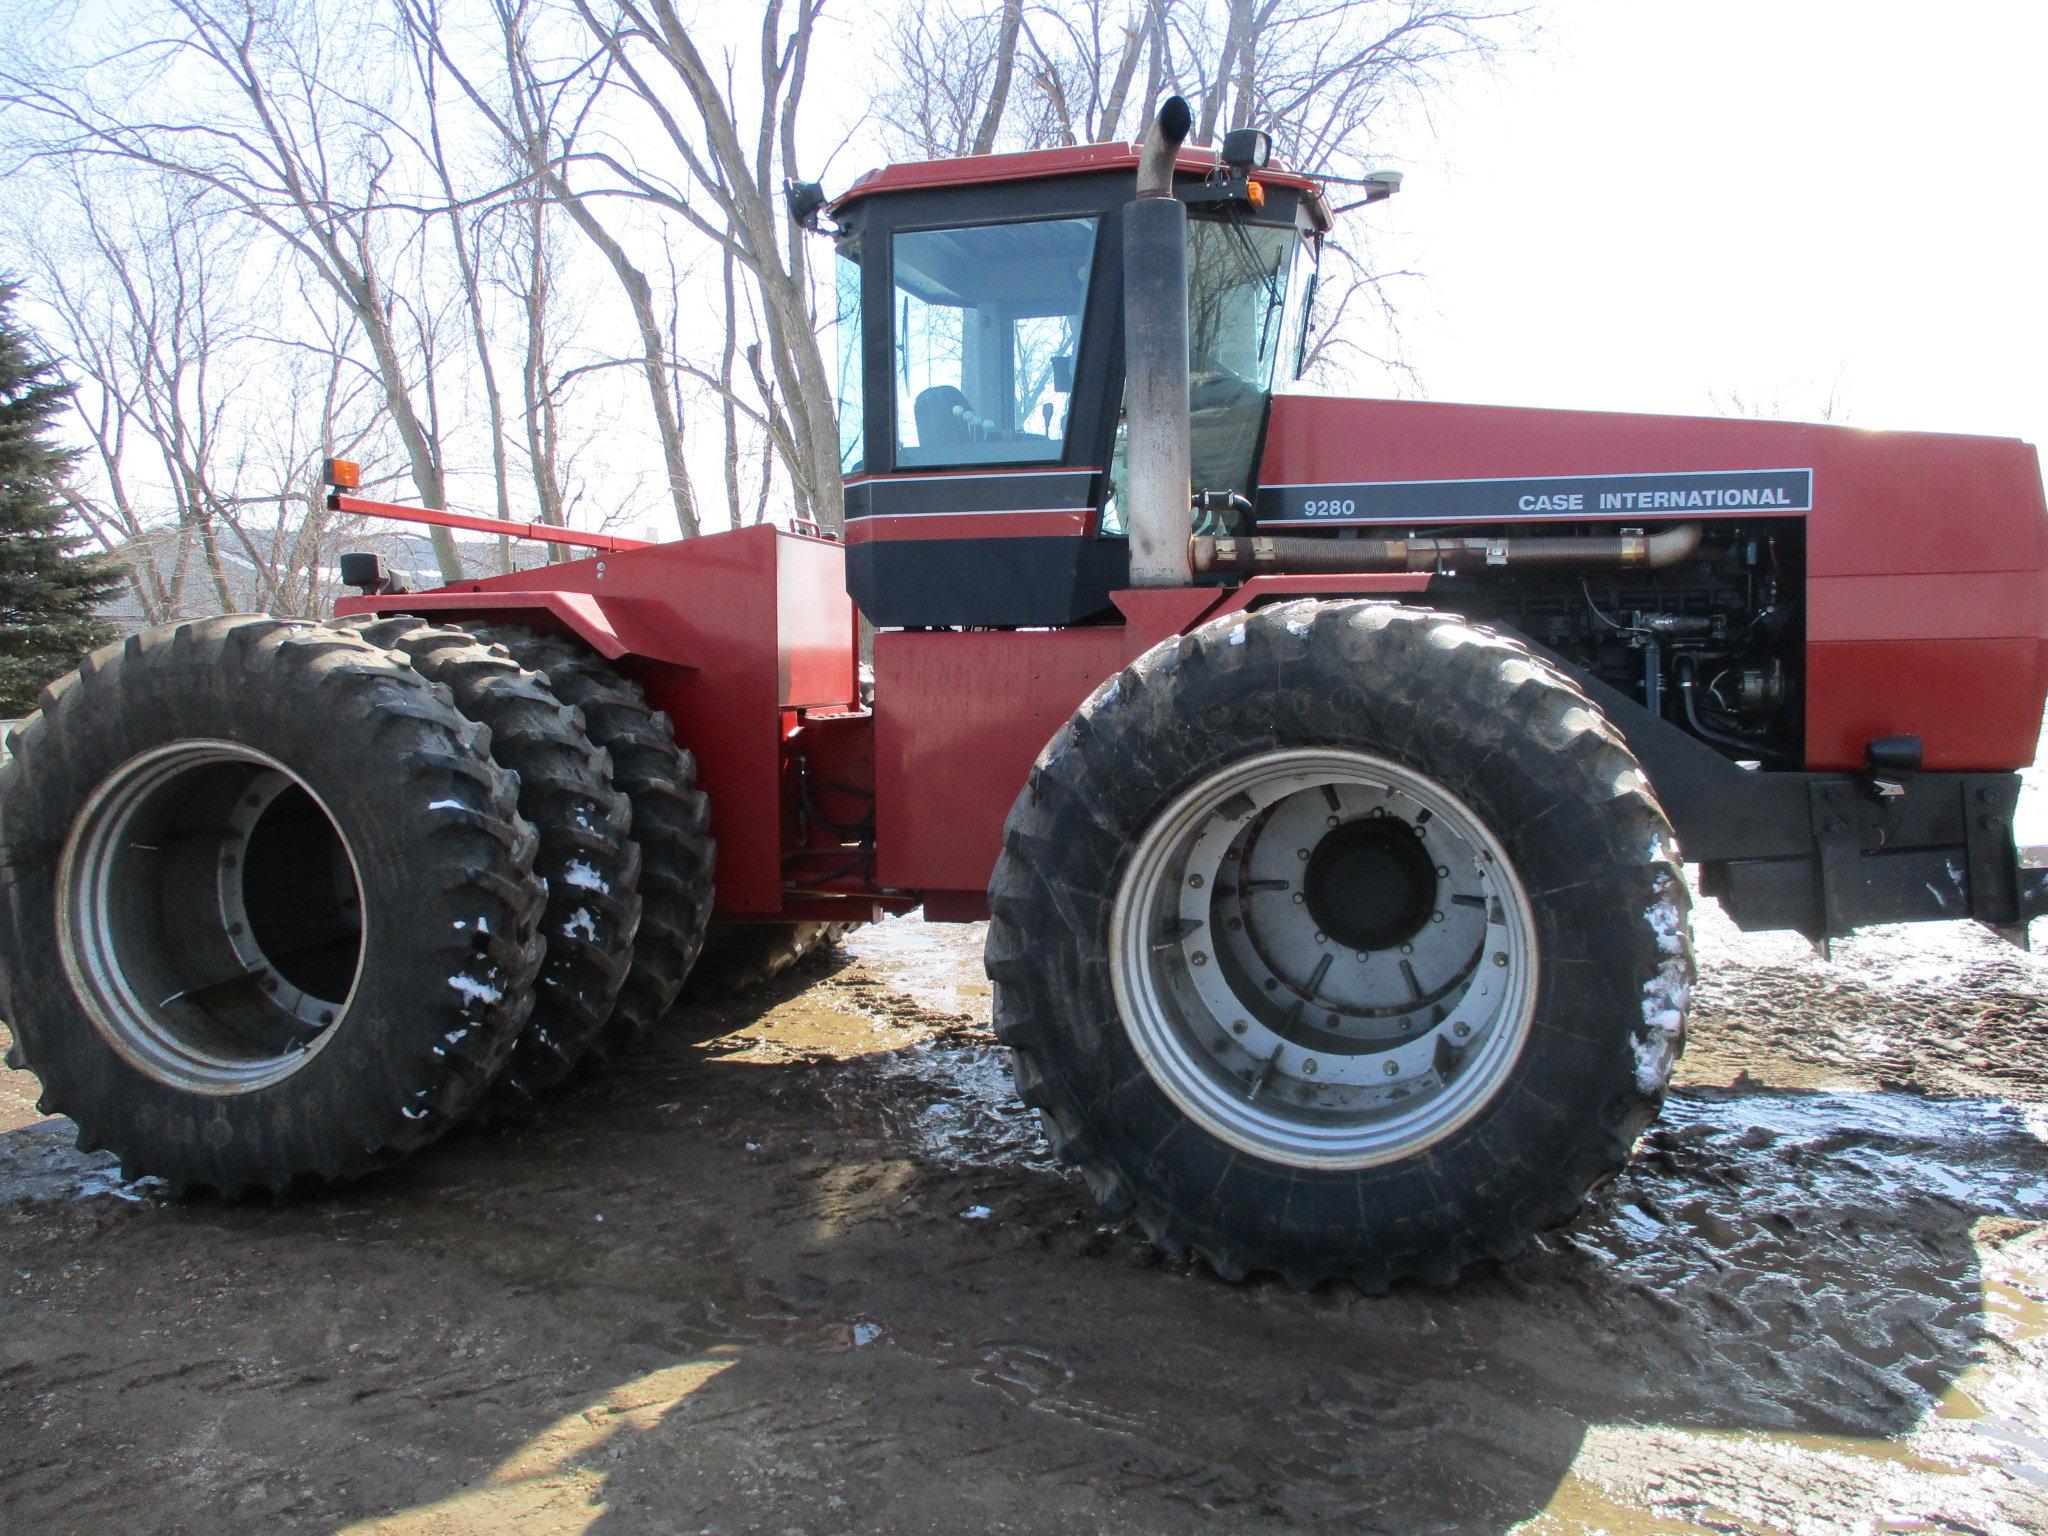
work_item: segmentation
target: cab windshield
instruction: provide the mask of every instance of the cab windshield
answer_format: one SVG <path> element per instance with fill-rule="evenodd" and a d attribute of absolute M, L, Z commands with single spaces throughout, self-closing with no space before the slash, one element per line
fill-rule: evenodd
<path fill-rule="evenodd" d="M 1270 395 L 1283 354 L 1293 363 L 1300 353 L 1303 315 L 1300 249 L 1307 247 L 1293 228 L 1249 224 L 1233 218 L 1189 220 L 1189 335 L 1192 489 L 1247 494 Z M 1121 508 L 1126 492 L 1127 421 L 1120 412 L 1111 467 L 1110 503 L 1103 522 L 1104 533 L 1124 533 Z M 1227 515 L 1198 511 L 1193 518 L 1197 534 L 1231 533 Z"/>
<path fill-rule="evenodd" d="M 1192 488 L 1246 493 L 1279 357 L 1285 349 L 1292 258 L 1299 239 L 1294 230 L 1225 219 L 1189 222 L 1189 327 Z"/>

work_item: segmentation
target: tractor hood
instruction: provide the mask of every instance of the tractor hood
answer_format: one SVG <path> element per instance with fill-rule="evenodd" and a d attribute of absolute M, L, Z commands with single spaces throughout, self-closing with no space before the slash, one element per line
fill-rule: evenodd
<path fill-rule="evenodd" d="M 1255 503 L 1260 529 L 1371 528 L 1382 530 L 1536 523 L 1634 527 L 1678 521 L 1779 519 L 1804 545 L 1808 764 L 1816 768 L 1861 768 L 1867 742 L 1899 733 L 1923 738 L 1928 769 L 2002 770 L 2032 762 L 2048 691 L 2048 517 L 2036 449 L 2020 440 L 1809 424 L 1280 395 L 1271 408 Z"/>

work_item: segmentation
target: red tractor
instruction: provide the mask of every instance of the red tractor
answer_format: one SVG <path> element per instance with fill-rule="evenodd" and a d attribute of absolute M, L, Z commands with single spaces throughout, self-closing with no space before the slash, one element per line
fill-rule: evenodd
<path fill-rule="evenodd" d="M 845 540 L 761 526 L 664 545 L 544 530 L 592 557 L 418 593 L 361 558 L 332 625 L 237 616 L 131 636 L 48 690 L 0 778 L 0 1005 L 45 1101 L 135 1173 L 233 1196 L 356 1177 L 426 1144 L 466 1115 L 515 1104 L 650 1026 L 688 983 L 768 967 L 829 926 L 920 908 L 931 921 L 986 920 L 997 1030 L 1057 1152 L 1169 1252 L 1197 1251 L 1222 1276 L 1444 1281 L 1574 1215 L 1656 1115 L 1681 1046 L 1693 970 L 1683 858 L 1738 923 L 1827 938 L 1870 923 L 1967 917 L 2014 933 L 2048 909 L 2048 875 L 2015 850 L 2011 819 L 2048 696 L 2048 523 L 2035 451 L 2015 441 L 1777 424 L 1309 397 L 1275 392 L 1299 368 L 1330 211 L 1318 182 L 1270 163 L 1257 132 L 1196 152 L 1176 99 L 1143 142 L 887 167 L 831 202 L 800 188 L 791 210 L 836 240 L 845 372 Z M 872 706 L 860 682 L 860 616 L 874 626 Z"/>

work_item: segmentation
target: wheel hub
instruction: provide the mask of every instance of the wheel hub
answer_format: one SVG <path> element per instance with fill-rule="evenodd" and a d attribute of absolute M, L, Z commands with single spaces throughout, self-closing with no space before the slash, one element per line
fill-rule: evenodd
<path fill-rule="evenodd" d="M 1411 939 L 1430 919 L 1438 882 L 1434 866 L 1411 825 L 1382 815 L 1345 822 L 1328 832 L 1312 850 L 1304 872 L 1303 887 L 1308 915 L 1332 940 L 1354 950 L 1383 950 Z"/>
<path fill-rule="evenodd" d="M 1328 749 L 1272 752 L 1220 771 L 1181 796 L 1140 840 L 1120 888 L 1113 921 L 1113 982 L 1125 1027 L 1156 1082 L 1211 1132 L 1244 1150 L 1293 1165 L 1359 1167 L 1407 1155 L 1456 1128 L 1490 1098 L 1519 1053 L 1533 1006 L 1536 952 L 1529 906 L 1500 843 L 1465 803 L 1416 771 L 1362 752 Z"/>

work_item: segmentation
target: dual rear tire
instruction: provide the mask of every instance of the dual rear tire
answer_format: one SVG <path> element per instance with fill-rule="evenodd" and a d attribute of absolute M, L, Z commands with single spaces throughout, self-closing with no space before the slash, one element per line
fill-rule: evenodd
<path fill-rule="evenodd" d="M 82 1147 L 114 1151 L 126 1172 L 230 1196 L 356 1178 L 423 1146 L 468 1115 L 515 1105 L 559 1081 L 612 1030 L 630 1036 L 673 1001 L 709 917 L 713 850 L 692 763 L 634 689 L 590 659 L 576 665 L 609 694 L 593 720 L 505 647 L 460 630 L 399 617 L 331 626 L 240 616 L 145 632 L 94 654 L 15 732 L 1 776 L 0 1012 L 16 1035 L 10 1062 L 40 1075 L 43 1110 L 73 1117 Z M 553 642 L 513 632 L 531 659 L 554 663 Z M 668 954 L 646 954 L 647 913 Z"/>

